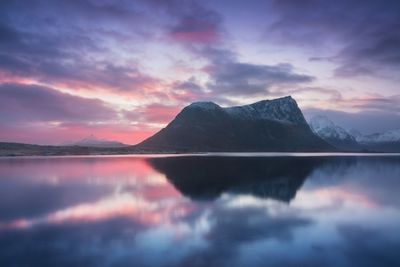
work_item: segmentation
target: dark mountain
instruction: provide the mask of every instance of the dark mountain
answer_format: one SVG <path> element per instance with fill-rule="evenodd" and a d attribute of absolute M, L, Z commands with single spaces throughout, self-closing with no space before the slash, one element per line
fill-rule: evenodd
<path fill-rule="evenodd" d="M 224 108 L 212 102 L 196 102 L 184 108 L 171 123 L 150 138 L 137 145 L 138 149 L 144 151 L 198 152 L 216 151 L 223 152 L 235 151 L 250 152 L 289 151 L 331 151 L 335 148 L 317 136 L 312 132 L 295 100 L 289 96 L 273 100 L 265 100 L 249 105 Z"/>
<path fill-rule="evenodd" d="M 196 200 L 212 200 L 218 198 L 222 193 L 239 194 L 250 194 L 257 197 L 264 198 L 273 199 L 285 202 L 289 202 L 293 199 L 307 177 L 311 174 L 313 170 L 322 165 L 326 162 L 327 158 L 323 157 L 244 157 L 193 156 L 189 157 L 177 157 L 153 158 L 147 159 L 151 166 L 160 172 L 165 174 L 167 178 L 181 193 L 190 198 Z"/>

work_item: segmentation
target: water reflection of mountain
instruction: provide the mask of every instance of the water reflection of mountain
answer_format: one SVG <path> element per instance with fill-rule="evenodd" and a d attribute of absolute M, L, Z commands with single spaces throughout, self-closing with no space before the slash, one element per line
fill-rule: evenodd
<path fill-rule="evenodd" d="M 293 199 L 305 180 L 313 170 L 324 162 L 324 158 L 296 157 L 276 157 L 272 158 L 266 157 L 193 157 L 181 157 L 153 158 L 148 160 L 153 167 L 160 172 L 165 174 L 168 180 L 184 195 L 197 200 L 211 200 L 219 197 L 222 193 L 249 194 L 263 198 L 269 198 L 287 202 Z"/>

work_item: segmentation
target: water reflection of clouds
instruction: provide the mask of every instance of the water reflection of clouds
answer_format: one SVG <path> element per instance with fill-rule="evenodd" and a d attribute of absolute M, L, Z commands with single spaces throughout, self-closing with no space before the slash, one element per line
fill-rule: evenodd
<path fill-rule="evenodd" d="M 31 183 L 82 183 L 101 184 L 130 183 L 160 181 L 157 176 L 161 175 L 154 171 L 147 161 L 140 158 L 120 157 L 51 157 L 47 158 L 30 158 L 2 159 L 0 162 L 0 172 L 4 178 L 15 179 Z"/>
<path fill-rule="evenodd" d="M 8 210 L 0 203 L 0 265 L 61 266 L 124 266 L 131 264 L 138 266 L 330 266 L 375 266 L 382 262 L 389 266 L 398 266 L 395 249 L 400 243 L 400 237 L 396 230 L 400 217 L 399 211 L 393 196 L 381 199 L 383 193 L 394 194 L 400 181 L 396 179 L 399 169 L 396 161 L 383 161 L 381 165 L 375 161 L 353 160 L 347 162 L 329 161 L 324 165 L 316 167 L 291 202 L 279 201 L 276 196 L 287 195 L 281 183 L 264 183 L 262 185 L 279 188 L 265 188 L 274 194 L 252 195 L 250 190 L 237 189 L 237 181 L 234 190 L 227 186 L 228 190 L 212 201 L 195 202 L 185 197 L 165 180 L 164 174 L 156 172 L 145 163 L 127 158 L 118 168 L 118 161 L 101 159 L 97 162 L 88 161 L 78 176 L 65 173 L 57 184 L 49 183 L 50 179 L 35 177 L 31 183 L 28 174 L 15 180 L 2 175 L 0 183 L 10 185 L 1 192 L 21 190 L 20 195 L 9 193 L 2 196 L 10 206 L 17 208 L 18 212 Z M 61 167 L 46 165 L 45 167 L 36 166 L 24 167 L 25 171 L 40 170 L 45 174 L 47 167 L 54 171 L 51 175 L 61 171 Z M 86 173 L 94 173 L 98 178 L 99 183 L 88 183 Z M 36 209 L 33 200 L 41 194 L 49 202 L 39 201 Z M 22 201 L 27 194 L 31 202 L 25 208 Z M 72 168 L 72 162 L 61 164 Z M 284 181 L 283 186 L 292 184 Z M 139 173 L 134 174 L 136 167 Z"/>
<path fill-rule="evenodd" d="M 188 200 L 181 199 L 163 201 L 162 197 L 156 200 L 143 198 L 140 194 L 128 193 L 129 192 L 121 193 L 117 193 L 102 197 L 101 199 L 94 202 L 85 202 L 70 206 L 65 208 L 61 208 L 44 216 L 38 216 L 30 219 L 26 218 L 20 218 L 4 223 L 0 223 L 0 230 L 14 228 L 28 228 L 43 224 L 56 224 L 79 223 L 86 223 L 98 221 L 106 221 L 113 218 L 126 218 L 149 227 L 160 224 L 173 223 L 177 218 L 185 216 L 195 208 Z"/>
<path fill-rule="evenodd" d="M 316 169 L 313 173 L 307 180 L 302 191 L 306 194 L 310 195 L 314 191 L 318 190 L 322 194 L 330 194 L 338 196 L 342 195 L 341 199 L 346 199 L 357 198 L 360 205 L 394 206 L 400 208 L 400 199 L 398 196 L 400 181 L 400 157 L 372 157 L 370 158 L 338 158 L 330 160 L 324 165 Z"/>

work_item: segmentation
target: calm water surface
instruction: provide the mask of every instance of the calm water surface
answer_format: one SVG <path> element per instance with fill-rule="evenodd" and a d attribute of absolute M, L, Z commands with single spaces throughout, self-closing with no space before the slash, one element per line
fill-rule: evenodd
<path fill-rule="evenodd" d="M 219 267 L 230 266 L 400 266 L 400 157 L 321 156 L 305 157 L 280 156 L 276 157 L 242 157 L 237 155 L 232 157 L 214 156 L 154 157 L 61 157 L 0 159 L 0 266 L 69 266 L 141 266 L 212 266 Z"/>

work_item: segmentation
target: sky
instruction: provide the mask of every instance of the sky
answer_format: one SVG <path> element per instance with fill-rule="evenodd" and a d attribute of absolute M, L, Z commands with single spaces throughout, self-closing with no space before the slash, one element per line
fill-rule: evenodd
<path fill-rule="evenodd" d="M 129 144 L 135 144 L 157 132 L 176 116 L 183 107 L 194 101 L 213 101 L 222 106 L 242 105 L 265 99 L 272 99 L 289 95 L 296 99 L 307 119 L 320 113 L 348 129 L 354 128 L 366 134 L 400 128 L 400 2 L 396 0 L 344 0 L 328 1 L 306 0 L 190 1 L 178 0 L 29 0 L 1 0 L 0 5 L 0 141 L 6 141 L 43 144 L 56 144 L 81 139 L 92 134 L 100 138 L 120 141 Z"/>

